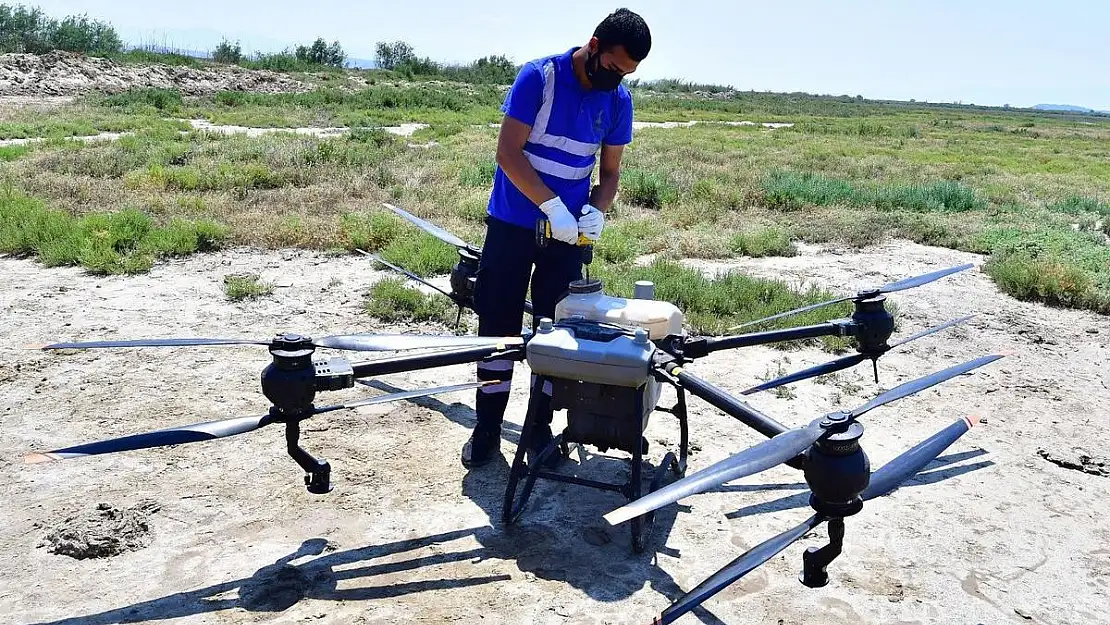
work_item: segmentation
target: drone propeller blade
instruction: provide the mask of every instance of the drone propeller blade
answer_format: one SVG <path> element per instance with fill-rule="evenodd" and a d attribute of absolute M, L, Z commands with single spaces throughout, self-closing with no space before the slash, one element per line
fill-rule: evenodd
<path fill-rule="evenodd" d="M 840 298 L 795 309 L 729 328 L 732 331 L 759 324 L 838 303 L 855 300 L 862 296 L 872 296 L 896 292 L 924 285 L 946 276 L 972 268 L 975 264 L 970 263 L 959 266 L 948 268 L 896 281 L 876 289 L 862 291 L 853 296 Z"/>
<path fill-rule="evenodd" d="M 462 248 L 469 248 L 470 246 L 460 238 L 438 226 L 424 220 L 400 208 L 388 203 L 383 203 L 384 206 L 408 221 L 444 242 Z"/>
<path fill-rule="evenodd" d="M 524 342 L 521 336 L 499 337 L 405 334 L 382 334 L 366 333 L 323 337 L 312 342 L 317 346 L 356 351 L 393 351 L 432 348 L 442 348 L 520 345 Z"/>
<path fill-rule="evenodd" d="M 38 349 L 77 349 L 127 347 L 163 347 L 217 345 L 268 345 L 269 341 L 246 339 L 214 338 L 165 338 L 161 339 L 136 339 L 108 341 L 64 342 L 34 347 Z"/>
<path fill-rule="evenodd" d="M 318 408 L 313 412 L 316 414 L 338 410 L 378 404 L 415 398 L 438 394 L 442 394 L 479 388 L 483 386 L 501 383 L 501 381 L 495 380 L 493 381 L 478 381 L 454 385 L 404 391 L 346 403 Z M 363 380 L 357 380 L 360 384 L 371 385 Z"/>
<path fill-rule="evenodd" d="M 797 526 L 765 541 L 743 554 L 702 582 L 662 612 L 654 623 L 660 625 L 671 623 L 766 562 L 828 519 L 823 515 L 815 514 Z"/>
<path fill-rule="evenodd" d="M 818 376 L 831 373 L 852 367 L 870 357 L 864 354 L 854 354 L 783 376 L 745 390 L 740 394 L 747 395 Z M 961 318 L 950 320 L 944 323 L 925 330 L 890 345 L 882 353 L 943 330 L 971 319 L 975 315 L 969 315 Z"/>
<path fill-rule="evenodd" d="M 890 293 L 917 287 L 927 284 L 946 276 L 972 268 L 975 264 L 969 263 L 964 265 L 948 268 L 893 282 L 879 288 L 878 291 L 883 294 Z"/>
<path fill-rule="evenodd" d="M 865 501 L 888 494 L 915 475 L 964 434 L 980 422 L 977 417 L 966 417 L 957 420 L 945 428 L 901 454 L 871 474 L 869 485 L 861 496 Z"/>
<path fill-rule="evenodd" d="M 758 325 L 774 320 L 836 304 L 853 300 L 856 296 L 843 297 L 790 310 L 760 319 L 751 321 L 729 328 L 729 331 L 733 331 L 747 327 Z"/>
<path fill-rule="evenodd" d="M 868 355 L 856 354 L 841 358 L 780 377 L 745 390 L 740 394 L 747 395 L 818 376 L 828 374 L 852 367 L 867 359 Z"/>
<path fill-rule="evenodd" d="M 951 320 L 920 332 L 890 345 L 890 350 L 913 341 L 965 322 L 976 316 L 973 314 L 967 316 Z"/>
<path fill-rule="evenodd" d="M 786 462 L 806 450 L 824 434 L 825 430 L 816 422 L 806 427 L 791 429 L 664 487 L 603 516 L 612 525 L 637 517 L 682 499 L 739 478 L 752 475 Z"/>
<path fill-rule="evenodd" d="M 876 397 L 862 406 L 850 412 L 850 417 L 856 418 L 873 409 L 903 398 L 973 370 L 1003 357 L 999 355 L 992 355 L 978 358 L 949 368 L 902 384 Z"/>
<path fill-rule="evenodd" d="M 437 291 L 450 298 L 452 297 L 449 293 L 411 272 L 386 261 L 379 256 L 360 249 L 355 250 L 371 258 L 377 262 L 411 279 Z"/>
<path fill-rule="evenodd" d="M 26 457 L 26 463 L 39 463 L 116 452 L 175 445 L 227 437 L 253 431 L 272 423 L 270 415 L 261 415 L 207 422 L 132 435 L 41 453 L 32 454 Z"/>

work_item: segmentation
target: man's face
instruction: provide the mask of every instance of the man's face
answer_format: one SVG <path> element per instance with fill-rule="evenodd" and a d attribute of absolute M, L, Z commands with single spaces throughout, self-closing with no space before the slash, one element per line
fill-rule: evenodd
<path fill-rule="evenodd" d="M 639 62 L 631 59 L 623 45 L 616 45 L 602 52 L 600 56 L 600 66 L 613 71 L 619 74 L 623 77 L 633 73 L 637 69 Z M 596 54 L 600 50 L 598 39 L 595 37 L 590 40 L 589 48 L 591 54 Z"/>

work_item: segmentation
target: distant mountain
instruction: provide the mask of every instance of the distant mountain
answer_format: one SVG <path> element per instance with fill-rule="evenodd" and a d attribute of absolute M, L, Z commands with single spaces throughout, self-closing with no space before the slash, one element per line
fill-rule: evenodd
<path fill-rule="evenodd" d="M 1105 114 L 1109 111 L 1103 111 L 1072 105 L 1044 104 L 1039 104 L 1032 107 L 1034 109 L 1052 111 L 1060 111 L 1084 113 L 1101 113 Z"/>

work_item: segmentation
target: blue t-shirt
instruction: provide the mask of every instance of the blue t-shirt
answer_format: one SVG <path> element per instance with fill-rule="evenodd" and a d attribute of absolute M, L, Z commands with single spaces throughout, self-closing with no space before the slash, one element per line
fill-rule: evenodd
<path fill-rule="evenodd" d="M 543 182 L 559 196 L 573 215 L 581 218 L 581 208 L 588 202 L 600 145 L 628 145 L 632 139 L 633 106 L 630 93 L 623 84 L 608 92 L 584 89 L 574 74 L 571 49 L 564 53 L 540 58 L 524 64 L 509 91 L 501 110 L 507 115 L 531 126 L 532 132 L 524 148 L 525 155 Z M 536 221 L 545 217 L 536 205 L 516 188 L 501 169 L 497 166 L 487 211 L 492 217 L 527 228 L 534 228 Z"/>

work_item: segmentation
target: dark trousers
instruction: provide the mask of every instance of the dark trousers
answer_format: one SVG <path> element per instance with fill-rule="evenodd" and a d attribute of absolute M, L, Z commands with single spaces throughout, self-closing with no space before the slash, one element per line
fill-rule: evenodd
<path fill-rule="evenodd" d="M 488 216 L 486 220 L 487 230 L 475 286 L 475 307 L 479 320 L 478 334 L 482 336 L 519 336 L 524 324 L 524 304 L 530 284 L 533 309 L 532 329 L 536 329 L 539 319 L 545 317 L 554 319 L 556 303 L 567 294 L 571 282 L 582 278 L 582 260 L 579 248 L 560 241 L 550 241 L 542 248 L 536 244 L 534 229 L 520 227 Z M 501 380 L 500 384 L 491 385 L 478 389 L 476 398 L 477 430 L 499 431 L 509 399 L 514 366 L 514 360 L 493 360 L 477 364 L 477 379 L 481 381 Z M 552 420 L 549 407 L 542 416 L 547 425 Z M 550 396 L 550 387 L 543 390 Z"/>

